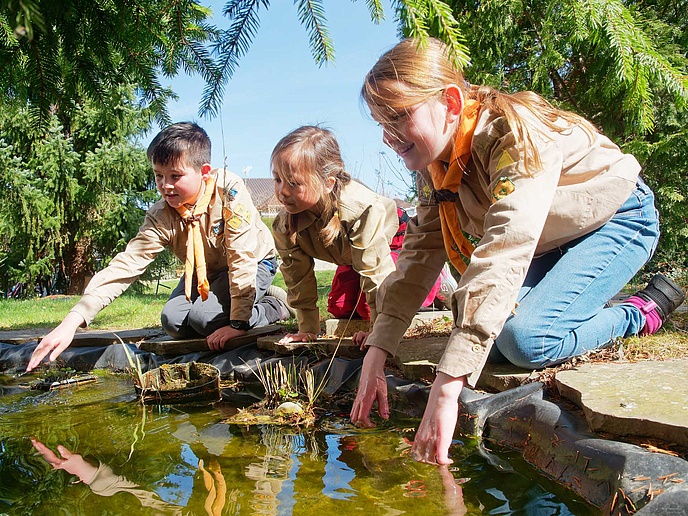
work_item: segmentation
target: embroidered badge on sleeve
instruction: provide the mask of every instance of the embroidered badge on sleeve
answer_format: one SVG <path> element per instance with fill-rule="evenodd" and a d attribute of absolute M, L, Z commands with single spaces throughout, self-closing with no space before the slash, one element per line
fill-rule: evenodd
<path fill-rule="evenodd" d="M 515 184 L 507 177 L 501 177 L 497 182 L 492 192 L 493 204 L 498 201 L 504 198 L 510 194 L 515 191 Z"/>
<path fill-rule="evenodd" d="M 496 171 L 497 171 L 516 162 L 514 160 L 509 153 L 505 150 L 502 154 L 498 162 L 496 167 Z"/>
<path fill-rule="evenodd" d="M 234 206 L 234 211 L 227 210 L 232 215 L 226 218 L 228 226 L 234 229 L 238 229 L 245 223 L 250 224 L 252 219 L 252 215 L 245 205 L 241 203 L 236 203 Z"/>

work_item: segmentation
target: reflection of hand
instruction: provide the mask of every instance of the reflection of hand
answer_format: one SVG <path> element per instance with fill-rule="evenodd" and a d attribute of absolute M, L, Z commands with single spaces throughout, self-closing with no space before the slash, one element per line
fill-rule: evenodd
<path fill-rule="evenodd" d="M 373 403 L 377 400 L 378 404 L 378 413 L 384 419 L 389 419 L 389 409 L 387 397 L 387 385 L 384 370 L 384 366 L 387 356 L 387 352 L 381 348 L 371 346 L 368 350 L 364 359 L 361 371 L 357 394 L 351 411 L 350 416 L 352 423 L 361 425 L 369 428 L 375 426 L 369 418 Z"/>
<path fill-rule="evenodd" d="M 73 475 L 77 475 L 81 481 L 88 484 L 93 478 L 98 468 L 86 461 L 81 455 L 73 453 L 62 445 L 58 445 L 59 457 L 50 449 L 41 442 L 31 438 L 32 443 L 35 448 L 50 465 L 56 470 L 62 469 Z"/>
<path fill-rule="evenodd" d="M 299 332 L 295 334 L 288 334 L 283 337 L 279 342 L 281 344 L 287 344 L 291 342 L 312 342 L 317 340 L 317 335 L 307 332 Z"/>
<path fill-rule="evenodd" d="M 438 469 L 441 476 L 445 492 L 445 506 L 448 514 L 452 516 L 464 516 L 468 511 L 464 503 L 462 489 L 460 485 L 456 483 L 454 477 L 446 465 L 440 465 Z"/>
<path fill-rule="evenodd" d="M 211 350 L 219 351 L 224 349 L 226 342 L 232 339 L 246 334 L 246 331 L 233 328 L 230 326 L 225 326 L 220 328 L 207 337 L 207 341 L 208 345 Z"/>
<path fill-rule="evenodd" d="M 458 416 L 458 397 L 463 386 L 463 377 L 455 378 L 440 372 L 433 383 L 423 417 L 415 437 L 413 446 L 410 453 L 411 457 L 421 462 L 436 464 L 449 464 L 453 462 L 448 456 L 449 447 L 453 437 Z"/>
<path fill-rule="evenodd" d="M 365 348 L 365 343 L 367 339 L 371 332 L 361 331 L 357 331 L 352 337 L 352 342 L 359 347 L 362 352 Z"/>
<path fill-rule="evenodd" d="M 42 338 L 32 355 L 27 366 L 27 372 L 32 370 L 40 364 L 43 359 L 50 353 L 49 360 L 54 361 L 71 343 L 78 327 L 85 323 L 83 317 L 75 312 L 70 312 L 60 324 L 46 336 Z"/>

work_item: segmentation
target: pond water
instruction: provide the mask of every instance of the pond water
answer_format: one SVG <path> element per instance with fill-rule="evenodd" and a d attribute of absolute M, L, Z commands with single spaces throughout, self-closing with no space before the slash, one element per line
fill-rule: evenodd
<path fill-rule="evenodd" d="M 0 375 L 4 396 L 0 397 L 0 514 L 64 515 L 121 514 L 257 515 L 338 514 L 405 515 L 463 514 L 586 515 L 600 512 L 535 471 L 514 452 L 491 448 L 490 453 L 473 440 L 456 441 L 452 449 L 453 465 L 444 469 L 415 462 L 406 457 L 418 420 L 395 420 L 378 429 L 362 430 L 352 426 L 344 414 L 325 414 L 315 428 L 303 431 L 268 426 L 244 428 L 222 423 L 237 409 L 224 403 L 201 407 L 144 407 L 136 401 L 131 381 L 125 377 L 102 372 L 97 383 L 49 392 L 10 389 L 21 380 Z M 66 471 L 54 469 L 36 449 L 33 442 L 42 443 L 57 454 L 59 444 L 74 455 L 68 463 L 84 468 L 89 479 L 97 467 L 96 481 L 88 485 Z"/>

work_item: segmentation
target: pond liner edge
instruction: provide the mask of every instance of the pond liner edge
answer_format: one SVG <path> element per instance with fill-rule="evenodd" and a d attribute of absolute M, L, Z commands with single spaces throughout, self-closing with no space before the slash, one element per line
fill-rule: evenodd
<path fill-rule="evenodd" d="M 496 394 L 484 394 L 465 387 L 462 392 L 457 430 L 462 434 L 475 436 L 521 452 L 524 459 L 540 471 L 560 484 L 570 489 L 606 514 L 634 514 L 644 516 L 665 516 L 688 515 L 688 461 L 671 455 L 652 452 L 636 445 L 601 438 L 590 431 L 582 419 L 544 397 L 544 384 L 532 383 Z"/>

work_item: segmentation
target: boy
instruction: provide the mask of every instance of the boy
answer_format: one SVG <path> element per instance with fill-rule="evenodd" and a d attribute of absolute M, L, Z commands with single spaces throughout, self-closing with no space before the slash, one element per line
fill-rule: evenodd
<path fill-rule="evenodd" d="M 221 350 L 228 340 L 244 334 L 252 326 L 263 326 L 290 316 L 289 308 L 283 301 L 265 294 L 276 272 L 274 241 L 269 230 L 262 221 L 244 184 L 239 177 L 225 170 L 210 168 L 211 143 L 206 132 L 194 123 L 184 122 L 171 125 L 159 133 L 148 147 L 147 155 L 152 164 L 157 188 L 163 198 L 149 209 L 138 233 L 107 267 L 94 276 L 80 300 L 57 328 L 43 338 L 34 351 L 26 370 L 33 370 L 49 352 L 49 361 L 54 361 L 70 344 L 78 327 L 88 325 L 99 311 L 108 305 L 142 274 L 158 253 L 168 246 L 185 264 L 185 273 L 162 310 L 161 321 L 163 329 L 174 338 L 206 337 L 210 349 Z"/>

